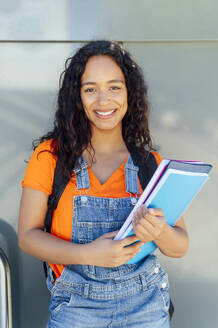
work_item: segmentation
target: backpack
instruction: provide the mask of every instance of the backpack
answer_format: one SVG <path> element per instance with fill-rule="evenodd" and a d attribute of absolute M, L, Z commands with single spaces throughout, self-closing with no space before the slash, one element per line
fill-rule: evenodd
<path fill-rule="evenodd" d="M 48 207 L 46 215 L 45 220 L 44 230 L 50 233 L 51 231 L 52 219 L 53 211 L 57 208 L 58 202 L 65 188 L 69 181 L 69 179 L 64 176 L 61 169 L 60 162 L 57 160 L 54 176 L 52 193 L 48 199 Z M 147 167 L 142 163 L 142 159 L 137 147 L 132 145 L 129 149 L 134 165 L 139 168 L 138 175 L 142 189 L 144 190 L 151 178 L 157 167 L 157 163 L 153 154 L 150 152 L 146 162 Z M 170 298 L 169 316 L 171 320 L 174 312 L 174 307 L 172 302 Z M 47 266 L 46 262 L 43 262 L 44 270 L 46 278 L 47 276 Z"/>

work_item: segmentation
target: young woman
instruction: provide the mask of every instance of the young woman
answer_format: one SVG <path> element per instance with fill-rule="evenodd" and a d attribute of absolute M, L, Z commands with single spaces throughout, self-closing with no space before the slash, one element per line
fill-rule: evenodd
<path fill-rule="evenodd" d="M 147 90 L 140 69 L 128 52 L 114 42 L 106 41 L 93 41 L 79 49 L 74 56 L 67 61 L 58 98 L 58 103 L 53 130 L 39 139 L 38 146 L 34 145 L 34 152 L 29 162 L 23 182 L 23 191 L 20 208 L 19 229 L 18 233 L 19 245 L 23 251 L 49 263 L 49 273 L 47 284 L 51 292 L 49 328 L 85 328 L 124 327 L 165 328 L 169 327 L 168 309 L 169 305 L 168 280 L 155 255 L 149 256 L 137 264 L 125 264 L 139 252 L 141 244 L 153 240 L 163 254 L 172 257 L 182 257 L 188 250 L 188 237 L 182 217 L 173 228 L 168 225 L 161 209 L 148 210 L 144 207 L 139 208 L 134 218 L 134 229 L 135 235 L 118 241 L 112 240 L 133 208 L 133 199 L 140 197 L 142 190 L 137 174 L 137 168 L 134 164 L 129 151 L 132 144 L 137 146 L 145 163 L 152 146 L 148 125 L 148 109 Z M 57 157 L 64 174 L 70 178 L 53 215 L 51 234 L 44 231 L 44 224 L 48 198 L 51 193 Z M 161 160 L 160 154 L 152 152 L 158 164 Z"/>

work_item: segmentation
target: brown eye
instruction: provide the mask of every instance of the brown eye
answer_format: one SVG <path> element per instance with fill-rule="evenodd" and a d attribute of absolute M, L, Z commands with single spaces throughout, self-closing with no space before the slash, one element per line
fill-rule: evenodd
<path fill-rule="evenodd" d="M 88 88 L 83 91 L 86 93 L 92 93 L 96 90 L 93 88 Z"/>
<path fill-rule="evenodd" d="M 116 86 L 111 86 L 111 88 L 110 88 L 112 91 L 116 91 L 122 89 L 120 87 Z"/>

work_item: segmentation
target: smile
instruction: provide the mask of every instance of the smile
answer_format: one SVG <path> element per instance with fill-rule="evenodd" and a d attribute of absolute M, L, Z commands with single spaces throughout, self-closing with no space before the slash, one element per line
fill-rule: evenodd
<path fill-rule="evenodd" d="M 108 111 L 107 112 L 103 111 L 96 111 L 94 112 L 98 115 L 96 116 L 104 117 L 108 117 L 112 115 L 116 110 L 115 108 L 114 110 Z"/>

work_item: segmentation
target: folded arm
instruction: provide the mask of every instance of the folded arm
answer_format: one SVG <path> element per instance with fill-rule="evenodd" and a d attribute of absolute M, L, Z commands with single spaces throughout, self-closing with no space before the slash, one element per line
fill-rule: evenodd
<path fill-rule="evenodd" d="M 67 265 L 68 264 L 96 265 L 106 267 L 115 267 L 125 263 L 128 261 L 138 253 L 142 244 L 135 244 L 129 247 L 124 247 L 134 242 L 138 239 L 135 236 L 129 237 L 122 240 L 113 240 L 118 231 L 107 233 L 90 243 L 84 244 L 77 244 L 62 239 L 44 231 L 44 221 L 47 210 L 47 203 L 48 197 L 44 192 L 27 187 L 24 187 L 21 200 L 20 208 L 18 232 L 18 239 L 19 247 L 25 252 L 42 260 L 50 263 Z"/>

